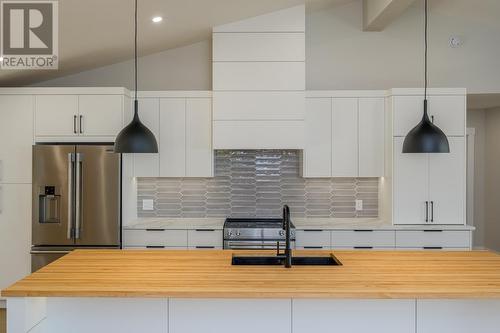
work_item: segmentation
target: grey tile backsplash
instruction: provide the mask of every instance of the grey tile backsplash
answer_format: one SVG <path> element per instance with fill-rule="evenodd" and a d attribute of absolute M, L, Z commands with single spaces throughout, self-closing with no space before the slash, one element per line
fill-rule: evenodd
<path fill-rule="evenodd" d="M 273 217 L 281 216 L 281 206 L 288 203 L 295 217 L 378 217 L 378 178 L 340 178 L 306 179 L 300 177 L 300 151 L 290 150 L 220 150 L 215 152 L 215 178 L 139 178 L 137 182 L 138 190 L 138 217 L 145 217 Z M 154 199 L 154 210 L 149 211 L 142 210 L 142 199 Z M 355 211 L 355 199 L 363 199 L 363 211 Z"/>

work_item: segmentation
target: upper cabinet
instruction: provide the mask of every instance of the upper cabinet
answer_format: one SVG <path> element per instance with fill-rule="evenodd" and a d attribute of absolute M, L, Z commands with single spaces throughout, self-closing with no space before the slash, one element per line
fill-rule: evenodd
<path fill-rule="evenodd" d="M 123 126 L 123 116 L 124 104 L 129 101 L 124 89 L 117 89 L 111 90 L 104 87 L 101 93 L 97 87 L 86 93 L 82 93 L 75 88 L 70 90 L 53 88 L 53 94 L 35 94 L 35 135 L 37 141 L 76 141 L 80 138 L 87 141 L 113 141 Z"/>
<path fill-rule="evenodd" d="M 213 149 L 304 149 L 304 137 L 305 81 L 305 6 L 298 6 L 213 28 Z"/>
<path fill-rule="evenodd" d="M 166 93 L 147 93 L 148 97 L 139 98 L 139 104 L 141 120 L 153 133 L 157 139 L 159 150 L 159 154 L 133 154 L 133 176 L 138 177 L 213 177 L 212 126 L 212 100 L 206 92 L 170 92 Z M 132 116 L 132 111 L 125 118 L 130 120 Z"/>
<path fill-rule="evenodd" d="M 384 139 L 385 135 L 384 118 L 385 106 L 383 92 L 376 91 L 372 92 L 355 91 L 343 92 L 323 91 L 325 92 L 309 92 L 306 101 L 306 117 L 305 144 L 303 163 L 303 176 L 308 178 L 317 177 L 380 177 L 384 175 Z"/>
<path fill-rule="evenodd" d="M 32 166 L 31 159 L 33 139 L 33 119 L 34 97 L 30 95 L 0 95 L 0 103 L 1 107 L 0 116 L 0 148 L 0 184 L 5 183 L 31 183 L 32 175 Z M 4 193 L 4 196 L 8 195 Z"/>

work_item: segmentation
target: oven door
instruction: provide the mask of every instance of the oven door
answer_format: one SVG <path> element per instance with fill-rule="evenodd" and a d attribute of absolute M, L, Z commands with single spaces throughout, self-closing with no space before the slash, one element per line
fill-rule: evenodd
<path fill-rule="evenodd" d="M 224 249 L 248 250 L 263 250 L 261 249 L 276 250 L 278 243 L 278 241 L 272 240 L 224 240 Z M 280 249 L 285 249 L 285 241 L 279 241 L 279 245 Z M 296 248 L 295 247 L 295 241 L 292 239 L 291 244 L 292 249 Z"/>

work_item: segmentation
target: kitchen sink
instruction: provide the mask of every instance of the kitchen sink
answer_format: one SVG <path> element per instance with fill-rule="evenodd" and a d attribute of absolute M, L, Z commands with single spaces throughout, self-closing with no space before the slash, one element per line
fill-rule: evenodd
<path fill-rule="evenodd" d="M 284 259 L 280 257 L 274 256 L 232 256 L 232 265 L 265 265 L 278 266 L 284 264 Z M 300 257 L 292 257 L 292 266 L 335 266 L 342 265 L 338 259 L 335 256 L 331 255 L 329 256 L 320 256 L 314 257 L 310 256 Z"/>

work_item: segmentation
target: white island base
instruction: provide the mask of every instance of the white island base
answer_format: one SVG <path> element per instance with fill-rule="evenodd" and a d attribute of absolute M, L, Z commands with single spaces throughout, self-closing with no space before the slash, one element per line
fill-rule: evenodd
<path fill-rule="evenodd" d="M 101 298 L 17 297 L 7 299 L 7 333 L 88 333 L 111 332 L 130 333 L 135 332 L 162 333 L 202 333 L 310 333 L 314 332 L 367 333 L 500 333 L 500 300 L 443 300 L 387 299 L 362 300 L 354 299 L 238 299 L 120 298 Z"/>

